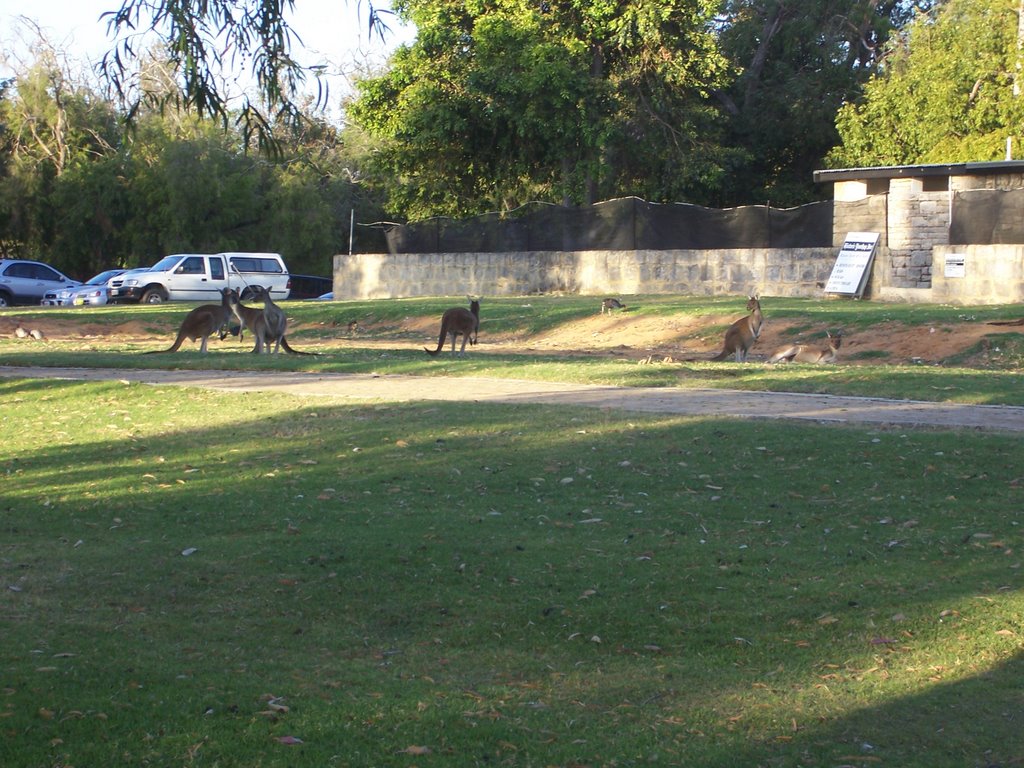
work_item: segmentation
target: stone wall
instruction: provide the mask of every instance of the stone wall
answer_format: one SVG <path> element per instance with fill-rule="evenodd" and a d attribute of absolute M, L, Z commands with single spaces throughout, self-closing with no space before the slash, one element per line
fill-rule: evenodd
<path fill-rule="evenodd" d="M 937 246 L 934 251 L 934 266 L 929 301 L 958 304 L 1003 304 L 1024 302 L 1024 245 L 1004 245 L 950 246 Z M 947 275 L 946 263 L 949 256 L 962 257 L 963 261 L 962 277 L 959 270 L 950 270 L 953 274 Z"/>
<path fill-rule="evenodd" d="M 890 285 L 901 288 L 927 288 L 932 284 L 932 253 L 935 246 L 949 244 L 949 191 L 929 192 L 923 190 L 921 180 L 912 178 L 892 179 L 888 199 L 888 224 L 887 237 L 890 265 Z"/>
<path fill-rule="evenodd" d="M 522 295 L 557 292 L 586 295 L 621 295 L 678 293 L 692 295 L 743 295 L 753 292 L 774 296 L 820 297 L 838 252 L 831 248 L 801 249 L 764 249 L 641 251 L 608 251 L 446 254 L 366 254 L 334 256 L 334 294 L 336 299 L 371 299 L 472 294 L 485 296 Z"/>

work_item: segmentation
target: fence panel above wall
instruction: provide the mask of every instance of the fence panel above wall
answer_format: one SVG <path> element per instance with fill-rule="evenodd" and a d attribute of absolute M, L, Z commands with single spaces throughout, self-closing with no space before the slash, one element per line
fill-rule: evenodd
<path fill-rule="evenodd" d="M 623 198 L 580 208 L 534 203 L 503 215 L 494 213 L 465 219 L 437 218 L 405 225 L 382 225 L 390 253 L 507 253 L 511 252 L 669 250 L 679 249 L 798 248 L 830 247 L 832 243 L 832 201 L 825 201 L 788 209 L 776 209 L 765 206 L 747 206 L 729 209 L 711 209 L 689 204 L 654 204 L 635 198 Z"/>
<path fill-rule="evenodd" d="M 1024 189 L 1006 190 L 968 190 L 956 192 L 953 197 L 949 235 L 949 243 L 955 245 L 965 245 L 1024 244 Z"/>

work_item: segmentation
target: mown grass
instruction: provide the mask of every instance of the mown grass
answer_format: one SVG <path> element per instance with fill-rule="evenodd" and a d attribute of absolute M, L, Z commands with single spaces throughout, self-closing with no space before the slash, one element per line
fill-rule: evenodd
<path fill-rule="evenodd" d="M 722 388 L 840 394 L 987 404 L 1024 405 L 1024 389 L 1020 385 L 1020 371 L 1024 364 L 1024 336 L 994 325 L 984 348 L 969 350 L 937 365 L 899 364 L 867 352 L 843 352 L 859 359 L 859 365 L 769 367 L 691 361 L 646 365 L 596 352 L 589 354 L 505 354 L 486 350 L 487 334 L 511 335 L 524 340 L 595 313 L 596 298 L 534 296 L 484 299 L 481 344 L 466 359 L 453 361 L 445 354 L 433 360 L 422 353 L 423 334 L 402 329 L 402 321 L 411 317 L 438 316 L 458 298 L 448 297 L 357 302 L 289 302 L 284 305 L 298 330 L 292 335 L 293 346 L 322 352 L 316 357 L 255 357 L 235 342 L 212 342 L 213 354 L 199 355 L 190 343 L 175 355 L 144 355 L 139 352 L 161 348 L 150 342 L 118 342 L 102 336 L 32 345 L 13 338 L 0 339 L 0 361 L 12 365 L 155 368 L 293 370 L 320 372 L 402 374 L 425 376 L 483 376 L 648 387 Z M 789 322 L 806 338 L 827 329 L 847 331 L 882 326 L 929 327 L 1016 319 L 1024 315 L 1024 306 L 963 307 L 784 298 L 771 298 L 771 319 Z M 28 325 L 39 318 L 57 318 L 110 327 L 131 323 L 161 333 L 168 344 L 182 316 L 182 304 L 153 307 L 120 307 L 68 310 L 36 308 L 9 310 L 4 314 Z M 626 297 L 630 316 L 703 316 L 743 312 L 743 299 L 664 296 Z M 347 329 L 351 321 L 360 328 L 354 338 Z"/>
<path fill-rule="evenodd" d="M 364 406 L 259 394 L 228 394 L 115 383 L 2 380 L 1 521 L 0 765 L 431 766 L 738 766 L 982 766 L 1018 764 L 1024 638 L 1020 532 L 1021 450 L 1017 437 L 963 432 L 894 430 L 630 415 L 570 408 L 452 404 Z"/>

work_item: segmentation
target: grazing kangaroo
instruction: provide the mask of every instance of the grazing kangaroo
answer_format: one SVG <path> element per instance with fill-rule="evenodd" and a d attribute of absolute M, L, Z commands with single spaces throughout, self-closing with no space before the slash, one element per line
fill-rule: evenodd
<path fill-rule="evenodd" d="M 464 356 L 467 340 L 472 345 L 476 344 L 479 325 L 479 299 L 470 299 L 470 308 L 454 307 L 445 311 L 442 317 L 438 343 L 437 348 L 433 350 L 423 348 L 429 355 L 436 356 L 441 350 L 447 335 L 451 337 L 452 354 L 455 355 L 456 337 L 461 334 L 463 336 L 461 348 L 459 354 Z"/>
<path fill-rule="evenodd" d="M 748 297 L 746 308 L 750 314 L 732 323 L 725 333 L 723 351 L 709 360 L 714 361 L 724 361 L 731 355 L 735 355 L 735 362 L 742 362 L 746 360 L 749 349 L 758 341 L 764 322 L 758 295 L 753 295 Z"/>
<path fill-rule="evenodd" d="M 177 351 L 186 338 L 192 341 L 201 340 L 200 352 L 206 354 L 209 337 L 215 334 L 220 334 L 222 341 L 226 333 L 225 329 L 232 316 L 231 299 L 237 301 L 237 293 L 232 289 L 225 288 L 221 290 L 222 300 L 221 305 L 201 305 L 193 309 L 185 316 L 175 341 L 167 350 L 152 350 L 146 353 L 167 353 Z"/>
<path fill-rule="evenodd" d="M 603 299 L 601 306 L 601 315 L 606 313 L 611 314 L 616 309 L 622 310 L 626 309 L 626 305 L 622 303 L 619 299 L 612 297 Z"/>
<path fill-rule="evenodd" d="M 841 344 L 841 331 L 834 336 L 826 331 L 828 339 L 828 347 L 823 349 L 819 347 L 802 344 L 795 344 L 779 348 L 766 362 L 770 364 L 786 362 L 809 363 L 817 363 L 821 364 L 834 363 L 838 360 L 838 351 Z"/>

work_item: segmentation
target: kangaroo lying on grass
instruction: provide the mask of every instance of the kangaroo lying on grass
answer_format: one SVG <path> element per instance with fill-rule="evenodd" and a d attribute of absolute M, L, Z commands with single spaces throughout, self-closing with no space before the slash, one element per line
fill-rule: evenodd
<path fill-rule="evenodd" d="M 841 344 L 841 331 L 834 336 L 826 331 L 828 339 L 828 347 L 823 349 L 819 347 L 802 344 L 794 344 L 779 348 L 766 362 L 770 364 L 786 362 L 809 363 L 835 363 L 838 359 L 838 351 Z"/>
<path fill-rule="evenodd" d="M 732 323 L 725 333 L 723 351 L 709 360 L 714 361 L 724 361 L 731 355 L 735 355 L 735 362 L 744 362 L 751 347 L 757 342 L 764 324 L 759 299 L 755 294 L 748 298 L 746 309 L 750 314 Z"/>
<path fill-rule="evenodd" d="M 441 351 L 446 337 L 450 336 L 453 356 L 455 352 L 456 337 L 461 334 L 463 336 L 461 348 L 459 354 L 464 356 L 467 340 L 472 345 L 476 344 L 479 325 L 479 300 L 468 297 L 470 301 L 470 308 L 454 307 L 445 311 L 442 317 L 438 343 L 437 348 L 433 350 L 423 348 L 429 355 L 435 356 Z"/>
<path fill-rule="evenodd" d="M 222 296 L 222 305 L 201 305 L 191 310 L 183 320 L 175 342 L 167 350 L 152 350 L 146 353 L 167 353 L 177 351 L 186 338 L 192 341 L 201 340 L 200 353 L 207 353 L 208 338 L 214 334 L 219 334 L 221 341 L 227 334 L 227 327 L 232 315 L 231 300 L 237 301 L 237 293 L 232 289 L 225 288 L 221 290 Z"/>
<path fill-rule="evenodd" d="M 244 337 L 244 331 L 247 327 L 256 339 L 253 353 L 271 352 L 270 346 L 273 342 L 275 353 L 283 348 L 288 354 L 305 355 L 317 354 L 295 350 L 290 347 L 285 335 L 287 328 L 287 318 L 283 310 L 271 300 L 269 289 L 254 284 L 250 289 L 255 300 L 264 300 L 264 307 L 260 308 L 243 305 L 235 295 L 231 302 L 231 310 L 239 323 L 238 334 L 240 342 Z"/>

